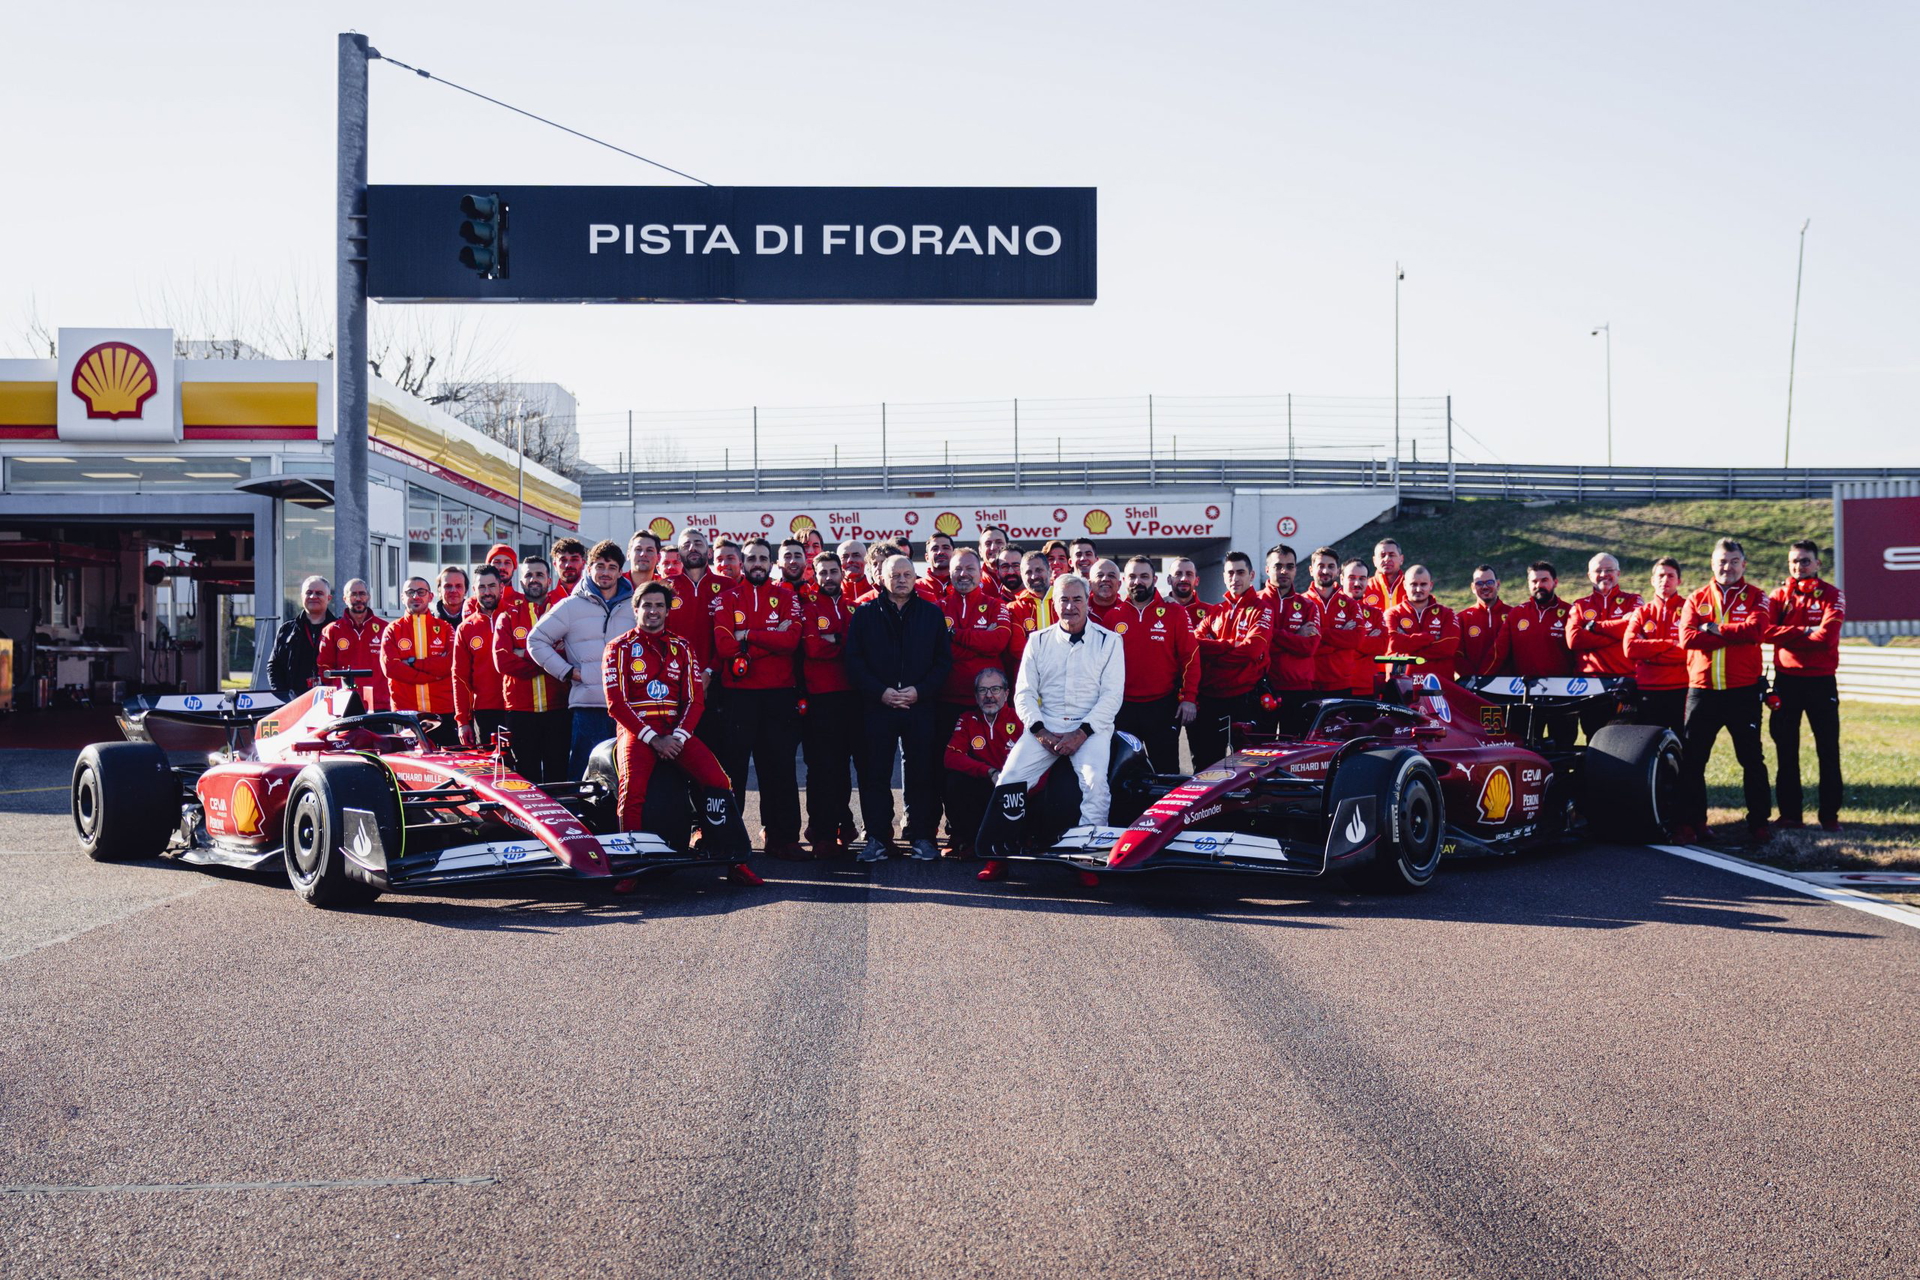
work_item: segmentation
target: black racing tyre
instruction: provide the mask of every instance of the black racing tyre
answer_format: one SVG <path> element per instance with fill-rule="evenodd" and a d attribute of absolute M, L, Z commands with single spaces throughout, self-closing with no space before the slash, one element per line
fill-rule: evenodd
<path fill-rule="evenodd" d="M 148 742 L 91 744 L 77 757 L 72 778 L 71 810 L 81 848 L 91 858 L 101 862 L 154 857 L 164 851 L 181 821 L 182 787 L 161 748 Z"/>
<path fill-rule="evenodd" d="M 287 801 L 284 858 L 289 880 L 299 898 L 321 909 L 368 905 L 380 896 L 379 888 L 351 874 L 341 847 L 346 824 L 345 808 L 371 811 L 383 831 L 398 834 L 403 819 L 393 781 L 380 765 L 358 759 L 318 761 L 306 767 L 296 778 Z"/>
<path fill-rule="evenodd" d="M 1151 788 L 1153 771 L 1143 745 L 1130 734 L 1116 731 L 1113 736 L 1109 773 L 1110 794 L 1109 825 L 1117 827 L 1131 826 L 1152 800 Z"/>
<path fill-rule="evenodd" d="M 1593 734 L 1581 757 L 1578 809 L 1596 835 L 1603 839 L 1633 843 L 1651 843 L 1664 839 L 1677 818 L 1682 766 L 1682 746 L 1676 734 L 1661 725 L 1606 724 Z"/>
<path fill-rule="evenodd" d="M 1375 856 L 1369 863 L 1345 873 L 1354 885 L 1366 891 L 1384 893 L 1412 893 L 1428 887 L 1440 864 L 1446 827 L 1444 797 L 1431 763 L 1417 751 L 1405 749 L 1367 751 L 1342 761 L 1334 777 L 1329 812 L 1337 810 L 1340 801 L 1350 796 L 1375 795 L 1381 826 Z"/>
<path fill-rule="evenodd" d="M 601 797 L 583 805 L 582 817 L 590 831 L 597 835 L 605 835 L 614 832 L 618 826 L 619 779 L 616 752 L 616 739 L 610 738 L 597 744 L 591 752 L 583 781 L 599 783 L 604 789 Z"/>

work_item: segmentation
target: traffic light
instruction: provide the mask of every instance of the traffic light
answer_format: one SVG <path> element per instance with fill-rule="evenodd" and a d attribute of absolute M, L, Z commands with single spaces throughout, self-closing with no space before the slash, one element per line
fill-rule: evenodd
<path fill-rule="evenodd" d="M 460 262 L 487 279 L 504 279 L 507 275 L 507 205 L 498 195 L 468 195 L 462 197 L 460 207 L 464 220 L 460 226 L 460 235 L 466 243 L 460 250 Z"/>

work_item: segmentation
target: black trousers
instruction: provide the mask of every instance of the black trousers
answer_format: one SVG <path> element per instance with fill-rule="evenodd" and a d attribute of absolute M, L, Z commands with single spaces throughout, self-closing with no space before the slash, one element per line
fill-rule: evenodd
<path fill-rule="evenodd" d="M 486 709 L 476 708 L 473 712 L 473 723 L 479 748 L 485 750 L 491 749 L 494 732 L 505 725 L 507 712 L 503 709 Z"/>
<path fill-rule="evenodd" d="M 1683 817 L 1696 825 L 1705 825 L 1707 813 L 1704 775 L 1721 729 L 1728 730 L 1743 774 L 1743 790 L 1749 824 L 1767 821 L 1771 804 L 1769 782 L 1760 740 L 1761 684 L 1726 690 L 1688 689 L 1684 722 Z"/>
<path fill-rule="evenodd" d="M 932 705 L 890 709 L 875 702 L 866 704 L 863 717 L 863 755 L 859 769 L 859 785 L 865 838 L 890 842 L 895 824 L 891 780 L 896 749 L 902 758 L 907 840 L 934 840 L 938 831 L 944 739 L 938 736 L 939 709 Z"/>
<path fill-rule="evenodd" d="M 757 779 L 762 822 L 769 842 L 791 844 L 799 841 L 801 818 L 796 762 L 800 731 L 795 689 L 790 688 L 763 690 L 731 688 L 726 691 L 724 706 L 723 749 L 718 754 L 732 784 L 736 809 L 744 814 L 746 785 L 750 762 Z"/>
<path fill-rule="evenodd" d="M 859 748 L 862 715 L 855 692 L 808 693 L 806 715 L 800 720 L 807 773 L 806 794 L 806 839 L 813 844 L 835 843 L 852 822 L 850 807 L 854 767 Z"/>
<path fill-rule="evenodd" d="M 1115 727 L 1140 739 L 1145 745 L 1150 765 L 1156 773 L 1179 774 L 1179 728 L 1174 719 L 1178 706 L 1178 691 L 1157 699 L 1124 702 L 1116 716 Z M 977 830 L 979 816 L 976 812 L 974 825 Z M 981 801 L 984 806 L 984 790 Z"/>
<path fill-rule="evenodd" d="M 956 847 L 973 848 L 992 787 L 988 779 L 948 770 L 944 774 L 944 801 L 950 835 Z"/>
<path fill-rule="evenodd" d="M 1776 750 L 1776 792 L 1781 819 L 1798 821 L 1804 817 L 1804 799 L 1800 768 L 1800 723 L 1803 712 L 1813 734 L 1819 771 L 1818 812 L 1822 822 L 1836 821 L 1842 801 L 1843 787 L 1840 758 L 1838 701 L 1836 677 L 1799 675 L 1777 672 L 1772 686 L 1780 704 L 1770 714 L 1769 731 Z"/>
<path fill-rule="evenodd" d="M 974 707 L 941 701 L 934 708 L 935 720 L 934 733 L 937 750 L 935 754 L 936 762 L 943 760 L 945 747 L 961 717 Z M 965 843 L 972 839 L 973 832 L 953 822 L 948 814 L 947 831 L 949 839 Z M 944 789 L 936 784 L 935 794 L 937 807 L 934 820 L 937 829 L 944 811 Z"/>
<path fill-rule="evenodd" d="M 1600 728 L 1614 721 L 1618 716 L 1618 703 L 1614 697 L 1592 698 L 1580 704 L 1578 711 L 1579 728 L 1587 741 L 1591 741 L 1593 734 Z"/>
<path fill-rule="evenodd" d="M 1203 694 L 1198 699 L 1196 719 L 1189 729 L 1189 745 L 1192 752 L 1194 768 L 1199 771 L 1225 758 L 1228 753 L 1229 722 L 1264 723 L 1266 714 L 1259 705 L 1258 693 L 1250 691 L 1231 697 L 1215 697 Z"/>
<path fill-rule="evenodd" d="M 1679 688 L 1651 690 L 1643 689 L 1638 692 L 1638 705 L 1634 717 L 1636 724 L 1665 726 L 1678 735 L 1683 733 L 1684 727 L 1687 688 Z"/>
<path fill-rule="evenodd" d="M 571 714 L 566 707 L 541 712 L 525 711 L 507 711 L 506 717 L 516 769 L 525 777 L 537 783 L 567 781 L 571 742 Z"/>

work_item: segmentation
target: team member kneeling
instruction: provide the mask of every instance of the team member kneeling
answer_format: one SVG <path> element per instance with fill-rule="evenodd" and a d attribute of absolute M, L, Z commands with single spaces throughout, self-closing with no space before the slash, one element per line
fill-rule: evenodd
<path fill-rule="evenodd" d="M 734 808 L 730 780 L 706 744 L 692 736 L 705 706 L 699 659 L 690 643 L 665 629 L 674 594 L 661 582 L 648 582 L 633 597 L 639 625 L 607 643 L 602 666 L 609 710 L 616 726 L 616 766 L 619 779 L 618 815 L 620 831 L 642 831 L 644 800 L 657 761 L 666 761 L 683 771 L 694 787 L 708 838 L 726 842 L 719 846 L 744 857 L 749 848 L 743 823 Z M 728 877 L 738 883 L 757 886 L 763 881 L 742 861 L 733 864 Z M 635 882 L 623 879 L 615 889 L 629 891 Z"/>
<path fill-rule="evenodd" d="M 1027 808 L 1027 789 L 1061 759 L 1070 759 L 1081 790 L 1080 824 L 1100 827 L 1107 822 L 1109 803 L 1108 771 L 1114 723 L 1125 694 L 1125 657 L 1121 637 L 1089 620 L 1089 585 L 1079 574 L 1069 574 L 1054 580 L 1052 594 L 1059 622 L 1030 636 L 1015 685 L 1014 708 L 1026 730 L 1009 754 L 981 825 L 976 847 L 992 860 L 977 878 L 991 880 L 1006 876 L 1005 862 L 994 856 L 1017 849 Z M 1082 883 L 1095 883 L 1092 872 L 1082 872 Z"/>

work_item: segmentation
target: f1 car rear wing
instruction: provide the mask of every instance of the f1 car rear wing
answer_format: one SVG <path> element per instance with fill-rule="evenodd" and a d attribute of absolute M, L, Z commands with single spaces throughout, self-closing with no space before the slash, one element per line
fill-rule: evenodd
<path fill-rule="evenodd" d="M 1519 676 L 1477 676 L 1461 678 L 1457 683 L 1489 700 L 1550 701 L 1579 701 L 1604 695 L 1617 696 L 1622 690 L 1633 686 L 1631 677 L 1619 676 L 1523 677 Z"/>
<path fill-rule="evenodd" d="M 118 722 L 126 740 L 152 743 L 170 754 L 202 758 L 213 752 L 243 750 L 251 744 L 255 724 L 284 701 L 271 690 L 238 690 L 212 694 L 137 696 L 124 701 Z"/>

